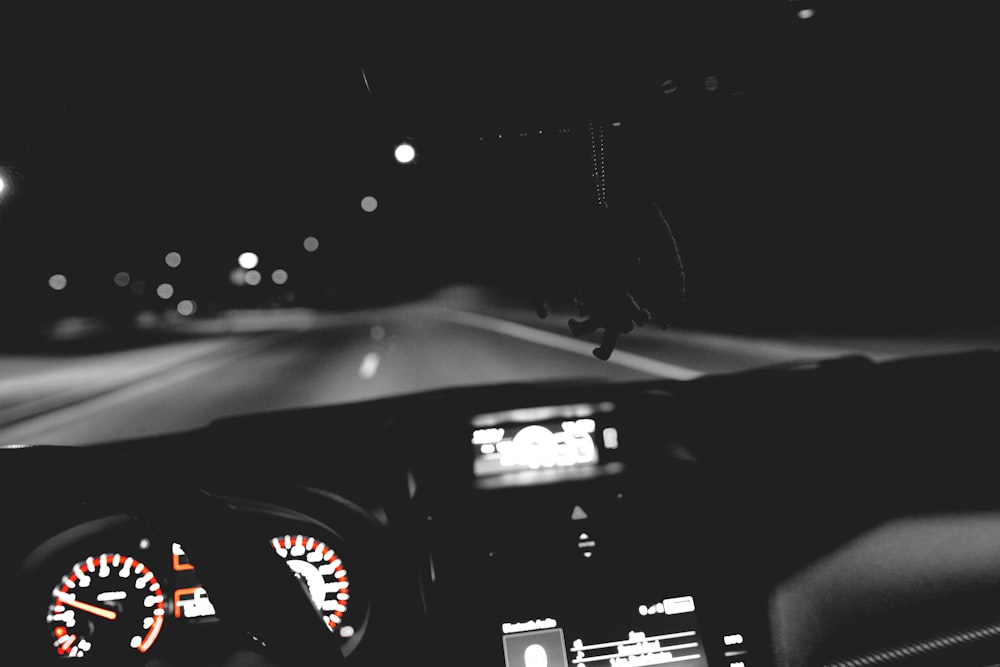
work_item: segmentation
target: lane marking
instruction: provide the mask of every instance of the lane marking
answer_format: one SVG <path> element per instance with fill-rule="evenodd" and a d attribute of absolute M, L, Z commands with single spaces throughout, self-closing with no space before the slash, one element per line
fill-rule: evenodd
<path fill-rule="evenodd" d="M 374 352 L 369 352 L 364 357 L 358 372 L 360 377 L 364 379 L 371 379 L 377 372 L 380 362 L 380 358 L 378 354 Z"/>
<path fill-rule="evenodd" d="M 455 323 L 508 336 L 536 344 L 582 355 L 597 361 L 592 352 L 594 344 L 506 320 L 450 308 L 442 308 L 437 310 L 443 318 Z M 652 375 L 675 380 L 687 380 L 701 377 L 705 373 L 688 368 L 616 349 L 607 363 L 611 363 Z"/>

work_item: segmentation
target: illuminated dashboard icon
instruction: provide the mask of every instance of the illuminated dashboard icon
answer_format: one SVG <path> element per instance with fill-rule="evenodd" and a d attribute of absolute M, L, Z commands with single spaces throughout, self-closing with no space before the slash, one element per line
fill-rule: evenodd
<path fill-rule="evenodd" d="M 216 611 L 205 589 L 200 586 L 185 588 L 179 588 L 174 591 L 174 614 L 176 618 L 193 618 L 214 616 Z"/>
<path fill-rule="evenodd" d="M 548 657 L 544 648 L 539 644 L 531 644 L 525 649 L 523 659 L 526 667 L 547 667 L 548 663 Z"/>
<path fill-rule="evenodd" d="M 174 582 L 173 611 L 175 617 L 189 619 L 215 616 L 216 612 L 205 588 L 201 586 L 197 576 L 194 571 L 195 567 L 190 561 L 185 551 L 180 544 L 174 542 L 171 547 L 172 555 L 172 567 L 176 573 Z"/>
<path fill-rule="evenodd" d="M 505 634 L 503 638 L 504 659 L 506 667 L 565 667 L 569 664 L 562 629 L 558 627 L 524 632 L 517 629 L 531 624 L 514 623 L 516 624 L 505 624 Z M 513 631 L 507 634 L 507 630 Z"/>
<path fill-rule="evenodd" d="M 348 626 L 343 625 L 350 597 L 348 575 L 343 562 L 333 549 L 313 537 L 301 535 L 286 535 L 273 538 L 271 543 L 276 553 L 283 559 L 294 574 L 304 585 L 314 606 L 331 632 L 338 632 L 343 637 L 350 637 L 354 631 L 344 631 Z"/>
<path fill-rule="evenodd" d="M 127 652 L 130 648 L 144 654 L 150 649 L 160 633 L 165 613 L 164 594 L 154 574 L 141 562 L 118 553 L 106 553 L 77 562 L 53 590 L 47 617 L 55 650 L 59 656 L 73 658 Z"/>

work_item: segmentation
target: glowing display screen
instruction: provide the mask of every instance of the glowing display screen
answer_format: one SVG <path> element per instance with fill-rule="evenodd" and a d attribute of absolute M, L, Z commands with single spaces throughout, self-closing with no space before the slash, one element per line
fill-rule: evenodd
<path fill-rule="evenodd" d="M 607 422 L 614 405 L 604 403 L 538 407 L 480 415 L 472 420 L 471 443 L 474 449 L 473 473 L 477 478 L 529 471 L 555 471 L 596 466 L 600 463 L 601 452 L 618 448 L 618 430 Z"/>
<path fill-rule="evenodd" d="M 501 625 L 503 648 L 506 667 L 620 667 L 678 664 L 688 667 L 708 667 L 708 662 L 695 613 L 694 597 L 688 596 L 647 601 L 599 617 L 576 615 L 557 618 L 549 616 L 506 622 Z"/>

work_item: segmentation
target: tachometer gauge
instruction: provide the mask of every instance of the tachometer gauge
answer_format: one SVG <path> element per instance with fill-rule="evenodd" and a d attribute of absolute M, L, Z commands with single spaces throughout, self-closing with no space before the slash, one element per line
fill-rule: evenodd
<path fill-rule="evenodd" d="M 331 547 L 312 537 L 301 535 L 286 535 L 273 538 L 271 543 L 276 552 L 305 586 L 315 607 L 331 632 L 337 632 L 343 637 L 350 637 L 354 629 L 345 624 L 344 620 L 350 598 L 348 576 L 342 560 Z"/>
<path fill-rule="evenodd" d="M 163 591 L 154 574 L 141 562 L 118 553 L 106 553 L 78 562 L 53 590 L 47 618 L 55 649 L 62 657 L 81 657 L 133 650 L 144 653 L 151 648 L 161 629 L 165 611 Z"/>

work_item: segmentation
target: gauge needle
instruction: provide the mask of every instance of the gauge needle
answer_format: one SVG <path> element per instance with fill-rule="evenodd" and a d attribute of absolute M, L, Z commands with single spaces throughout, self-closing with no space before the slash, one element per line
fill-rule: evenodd
<path fill-rule="evenodd" d="M 118 617 L 115 611 L 81 602 L 60 597 L 60 602 L 65 605 L 81 610 L 109 620 L 114 620 Z"/>

